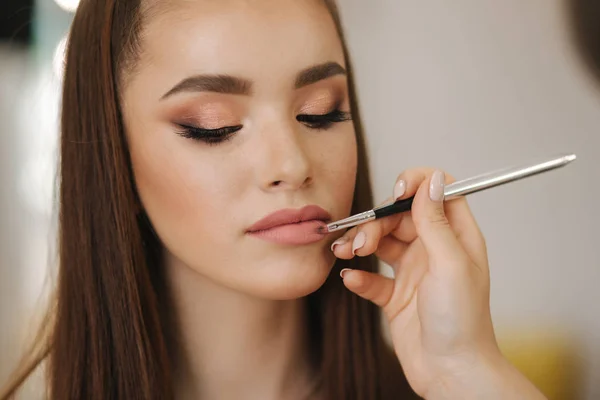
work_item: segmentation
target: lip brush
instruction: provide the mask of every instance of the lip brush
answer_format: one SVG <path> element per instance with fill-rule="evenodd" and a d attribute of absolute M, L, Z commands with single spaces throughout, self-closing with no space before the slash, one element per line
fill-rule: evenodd
<path fill-rule="evenodd" d="M 552 157 L 540 162 L 499 170 L 452 183 L 445 186 L 444 195 L 444 201 L 450 200 L 521 179 L 565 166 L 576 159 L 576 154 L 570 154 Z M 368 211 L 353 215 L 347 218 L 330 223 L 318 230 L 322 233 L 329 233 L 356 226 L 377 219 L 411 210 L 414 196 L 406 199 L 399 200 L 392 204 L 378 207 Z"/>

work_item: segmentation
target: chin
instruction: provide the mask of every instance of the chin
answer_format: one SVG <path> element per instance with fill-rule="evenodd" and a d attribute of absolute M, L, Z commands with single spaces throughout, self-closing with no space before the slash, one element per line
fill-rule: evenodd
<path fill-rule="evenodd" d="M 202 285 L 214 285 L 259 299 L 272 300 L 292 300 L 304 297 L 318 290 L 326 281 L 336 261 L 335 257 L 326 244 L 321 244 L 310 247 L 299 247 L 266 251 L 254 248 L 253 251 L 227 252 L 213 251 L 217 254 L 228 254 L 232 257 L 212 259 L 209 263 L 197 264 L 193 260 L 201 259 L 202 251 L 180 258 L 167 251 L 167 264 L 181 268 L 172 268 L 181 279 L 193 285 L 198 285 L 196 290 L 203 290 Z M 220 268 L 213 269 L 212 265 L 220 265 Z"/>
<path fill-rule="evenodd" d="M 290 257 L 265 261 L 261 266 L 256 268 L 254 275 L 250 276 L 241 290 L 248 291 L 254 296 L 272 300 L 291 300 L 304 297 L 316 291 L 324 284 L 330 273 L 335 262 L 335 258 L 332 253 L 322 254 L 315 256 L 308 255 L 302 258 Z"/>

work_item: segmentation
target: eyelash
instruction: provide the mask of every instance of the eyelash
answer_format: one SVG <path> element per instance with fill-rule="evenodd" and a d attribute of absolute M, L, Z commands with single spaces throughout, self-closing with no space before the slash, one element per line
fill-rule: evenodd
<path fill-rule="evenodd" d="M 215 145 L 231 139 L 237 131 L 241 130 L 243 126 L 240 125 L 215 129 L 205 129 L 182 124 L 177 124 L 181 129 L 178 134 L 183 137 L 204 142 L 210 145 Z M 314 115 L 302 114 L 297 116 L 296 120 L 304 124 L 311 129 L 320 130 L 325 130 L 330 128 L 333 124 L 352 120 L 350 113 L 337 109 L 327 114 L 321 115 Z"/>
<path fill-rule="evenodd" d="M 296 117 L 297 121 L 301 122 L 308 126 L 309 128 L 319 130 L 325 130 L 329 128 L 334 124 L 351 120 L 351 114 L 343 111 L 336 109 L 328 114 L 320 115 L 313 115 L 301 114 Z"/>
<path fill-rule="evenodd" d="M 179 124 L 179 126 L 182 130 L 176 133 L 185 138 L 201 141 L 211 145 L 215 145 L 224 142 L 233 138 L 235 132 L 241 130 L 243 126 L 241 125 L 226 127 L 215 129 L 206 129 L 185 125 Z"/>

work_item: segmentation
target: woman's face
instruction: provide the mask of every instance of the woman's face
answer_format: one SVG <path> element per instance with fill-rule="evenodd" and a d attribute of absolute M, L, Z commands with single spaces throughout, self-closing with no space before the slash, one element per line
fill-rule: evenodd
<path fill-rule="evenodd" d="M 336 220 L 349 215 L 353 196 L 357 163 L 355 132 L 348 114 L 350 110 L 343 49 L 332 19 L 324 5 L 319 0 L 178 0 L 149 11 L 144 21 L 139 64 L 123 90 L 123 109 L 136 183 L 143 206 L 166 250 L 168 267 L 178 266 L 191 269 L 221 285 L 256 296 L 272 299 L 289 299 L 306 295 L 322 286 L 335 260 L 328 247 L 335 237 L 315 233 L 322 220 Z M 284 209 L 265 221 L 265 217 Z"/>

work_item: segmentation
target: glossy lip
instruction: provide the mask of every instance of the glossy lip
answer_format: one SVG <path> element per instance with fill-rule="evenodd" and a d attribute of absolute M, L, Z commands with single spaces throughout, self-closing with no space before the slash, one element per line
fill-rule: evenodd
<path fill-rule="evenodd" d="M 300 209 L 285 209 L 272 213 L 251 226 L 247 231 L 248 234 L 252 235 L 264 240 L 280 244 L 297 245 L 302 245 L 314 243 L 319 241 L 327 236 L 318 229 L 327 225 L 325 224 L 331 220 L 331 215 L 321 207 L 315 205 L 311 205 Z"/>

